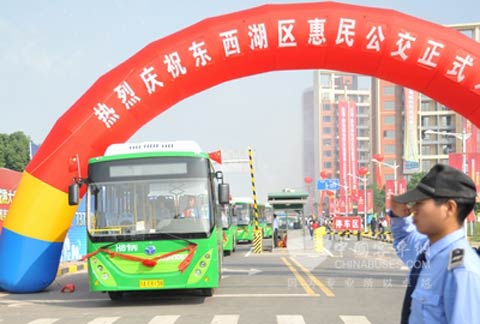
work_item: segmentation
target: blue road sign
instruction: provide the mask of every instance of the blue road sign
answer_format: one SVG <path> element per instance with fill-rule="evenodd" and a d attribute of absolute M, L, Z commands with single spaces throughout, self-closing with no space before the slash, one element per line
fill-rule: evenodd
<path fill-rule="evenodd" d="M 318 180 L 317 183 L 317 189 L 320 190 L 338 190 L 339 188 L 339 179 L 326 179 L 322 180 Z"/>

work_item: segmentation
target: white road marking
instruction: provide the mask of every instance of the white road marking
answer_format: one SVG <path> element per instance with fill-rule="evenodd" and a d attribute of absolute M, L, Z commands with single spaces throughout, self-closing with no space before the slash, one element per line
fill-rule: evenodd
<path fill-rule="evenodd" d="M 99 317 L 87 323 L 90 324 L 109 324 L 113 323 L 119 319 L 121 317 Z"/>
<path fill-rule="evenodd" d="M 274 293 L 270 294 L 264 293 L 266 294 L 214 294 L 212 297 L 218 298 L 222 298 L 229 297 L 227 298 L 238 297 L 242 298 L 247 297 L 313 297 L 311 296 L 313 295 L 305 294 L 276 294 Z M 319 294 L 315 294 L 314 296 L 319 296 Z"/>
<path fill-rule="evenodd" d="M 54 318 L 44 318 L 42 319 L 37 319 L 28 323 L 29 324 L 50 324 L 54 323 L 60 319 Z"/>
<path fill-rule="evenodd" d="M 334 257 L 334 256 L 328 249 L 324 247 L 323 249 L 330 257 Z"/>
<path fill-rule="evenodd" d="M 19 301 L 7 300 L 7 307 L 18 307 L 32 305 L 32 303 L 30 302 L 23 301 Z"/>
<path fill-rule="evenodd" d="M 147 324 L 174 324 L 176 321 L 180 316 L 178 315 L 163 315 L 161 316 L 156 316 Z"/>
<path fill-rule="evenodd" d="M 226 272 L 233 273 L 245 273 L 249 275 L 254 275 L 254 274 L 262 272 L 262 270 L 257 269 L 253 268 L 247 269 L 236 269 L 226 268 L 222 268 L 222 273 Z"/>
<path fill-rule="evenodd" d="M 239 315 L 215 315 L 211 323 L 212 324 L 237 324 L 239 319 Z"/>
<path fill-rule="evenodd" d="M 302 315 L 277 315 L 277 323 L 280 324 L 306 324 Z"/>
<path fill-rule="evenodd" d="M 243 256 L 245 257 L 249 257 L 250 253 L 251 255 L 252 249 L 252 248 Z"/>
<path fill-rule="evenodd" d="M 364 316 L 354 316 L 344 315 L 340 315 L 340 319 L 345 323 L 343 324 L 371 324 L 371 322 Z"/>

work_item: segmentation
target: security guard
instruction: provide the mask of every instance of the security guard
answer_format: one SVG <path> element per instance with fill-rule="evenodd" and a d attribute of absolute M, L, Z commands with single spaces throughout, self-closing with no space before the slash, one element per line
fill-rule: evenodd
<path fill-rule="evenodd" d="M 437 164 L 421 180 L 416 188 L 398 196 L 393 197 L 390 212 L 394 245 L 398 256 L 411 268 L 411 270 L 402 309 L 402 323 L 480 323 L 480 258 L 468 243 L 462 226 L 465 219 L 474 207 L 476 196 L 476 185 L 466 174 L 446 165 Z"/>

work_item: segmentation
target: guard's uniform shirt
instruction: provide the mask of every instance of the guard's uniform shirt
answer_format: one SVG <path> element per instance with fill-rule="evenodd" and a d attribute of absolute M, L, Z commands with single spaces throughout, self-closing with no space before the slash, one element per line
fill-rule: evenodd
<path fill-rule="evenodd" d="M 410 269 L 413 265 L 421 251 L 426 250 L 426 262 L 423 267 L 412 295 L 411 311 L 409 319 L 410 324 L 426 323 L 431 324 L 449 323 L 460 324 L 480 323 L 480 258 L 472 248 L 466 239 L 463 228 L 451 233 L 430 246 L 427 236 L 419 233 L 412 221 L 412 217 L 392 217 L 391 222 L 394 239 L 394 247 L 398 255 Z"/>

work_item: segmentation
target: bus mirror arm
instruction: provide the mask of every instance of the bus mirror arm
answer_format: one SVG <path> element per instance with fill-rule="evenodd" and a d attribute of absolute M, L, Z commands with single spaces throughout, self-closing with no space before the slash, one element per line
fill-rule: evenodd
<path fill-rule="evenodd" d="M 79 204 L 80 196 L 80 188 L 82 185 L 87 183 L 87 179 L 79 178 L 74 178 L 72 183 L 68 188 L 68 202 L 70 206 L 75 206 Z"/>
<path fill-rule="evenodd" d="M 221 182 L 223 183 L 218 184 L 218 200 L 220 204 L 228 204 L 230 200 L 230 193 L 229 184 L 225 183 Z"/>
<path fill-rule="evenodd" d="M 216 179 L 220 181 L 218 182 L 222 184 L 224 183 L 223 172 L 221 171 L 216 171 L 215 174 Z"/>

